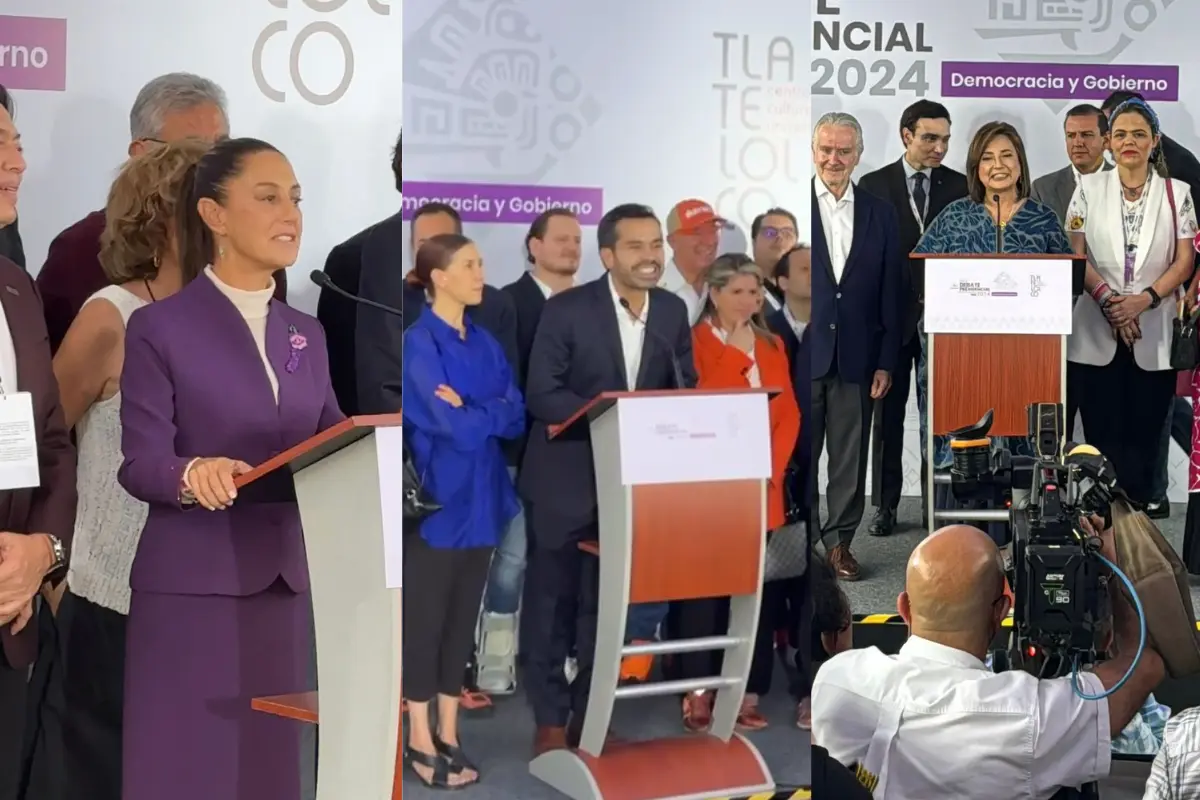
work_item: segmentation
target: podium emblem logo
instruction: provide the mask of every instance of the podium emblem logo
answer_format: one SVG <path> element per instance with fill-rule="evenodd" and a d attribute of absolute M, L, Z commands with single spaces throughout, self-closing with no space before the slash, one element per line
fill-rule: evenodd
<path fill-rule="evenodd" d="M 997 297 L 1016 297 L 1018 294 L 1018 284 L 1012 276 L 1005 272 L 1001 272 L 993 281 L 994 285 L 990 296 Z"/>

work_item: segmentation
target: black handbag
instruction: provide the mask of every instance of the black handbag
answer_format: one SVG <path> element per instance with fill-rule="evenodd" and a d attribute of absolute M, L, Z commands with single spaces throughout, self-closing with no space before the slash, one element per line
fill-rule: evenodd
<path fill-rule="evenodd" d="M 408 523 L 418 523 L 434 513 L 442 509 L 441 505 L 435 500 L 425 487 L 423 479 L 417 472 L 407 447 L 405 446 L 403 456 L 403 476 L 402 480 L 403 502 L 402 506 L 403 522 Z"/>
<path fill-rule="evenodd" d="M 1198 332 L 1198 322 L 1200 322 L 1200 308 L 1189 313 L 1181 313 L 1173 319 L 1173 325 L 1170 356 L 1170 365 L 1173 370 L 1180 371 L 1192 370 L 1200 366 L 1200 332 Z"/>

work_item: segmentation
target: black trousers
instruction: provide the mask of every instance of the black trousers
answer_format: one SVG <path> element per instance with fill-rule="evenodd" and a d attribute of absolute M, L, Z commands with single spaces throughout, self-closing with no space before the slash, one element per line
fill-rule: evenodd
<path fill-rule="evenodd" d="M 1135 502 L 1145 504 L 1153 501 L 1160 439 L 1175 388 L 1176 373 L 1172 370 L 1146 371 L 1136 364 L 1131 350 L 1119 342 L 1113 360 L 1106 366 L 1072 364 L 1079 396 L 1079 408 L 1088 441 L 1109 459 L 1116 473 L 1117 482 Z"/>
<path fill-rule="evenodd" d="M 54 691 L 61 688 L 59 637 L 54 618 L 47 607 L 40 604 L 38 615 L 30 624 L 37 625 L 39 633 L 38 655 L 33 669 L 11 670 L 0 655 L 0 800 L 59 800 L 63 787 L 61 740 L 58 724 L 62 710 Z"/>
<path fill-rule="evenodd" d="M 579 542 L 598 539 L 595 522 L 581 528 L 570 529 L 570 524 L 534 504 L 528 516 L 533 541 L 526 573 L 525 606 L 522 611 L 521 629 L 528 632 L 528 649 L 525 660 L 526 688 L 537 727 L 565 727 L 569 724 L 581 725 L 586 710 L 595 653 L 598 597 L 598 559 L 578 549 Z M 564 670 L 566 658 L 575 655 L 578 670 L 574 682 L 568 683 Z"/>
<path fill-rule="evenodd" d="M 905 422 L 913 375 L 921 353 L 921 339 L 915 334 L 911 341 L 901 346 L 896 370 L 892 373 L 892 385 L 887 395 L 880 401 L 875 402 L 872 424 L 872 504 L 879 509 L 896 511 L 903 491 L 904 475 L 903 465 Z M 922 443 L 922 461 L 924 461 L 924 448 Z M 922 469 L 922 480 L 926 472 Z"/>
<path fill-rule="evenodd" d="M 59 615 L 71 646 L 65 661 L 64 680 L 65 713 L 63 724 L 63 742 L 66 778 L 65 800 L 121 800 L 122 732 L 126 627 L 126 616 L 71 594 L 68 590 L 63 599 Z"/>
<path fill-rule="evenodd" d="M 405 698 L 410 702 L 427 703 L 439 695 L 459 697 L 464 684 L 464 668 L 473 654 L 476 623 L 494 548 L 443 549 L 430 546 L 416 530 L 405 536 L 404 547 L 403 661 Z"/>
<path fill-rule="evenodd" d="M 798 625 L 803 595 L 803 584 L 797 579 L 765 582 L 750 671 L 745 693 L 763 696 L 769 693 L 773 678 L 775 659 L 775 632 L 781 630 L 792 630 L 793 625 Z M 676 639 L 688 639 L 725 635 L 729 632 L 730 598 L 705 598 L 672 603 L 668 615 L 668 628 Z M 675 655 L 671 679 L 695 679 L 721 675 L 725 651 L 702 651 Z M 791 687 L 794 694 L 799 694 L 801 686 L 795 684 Z"/>

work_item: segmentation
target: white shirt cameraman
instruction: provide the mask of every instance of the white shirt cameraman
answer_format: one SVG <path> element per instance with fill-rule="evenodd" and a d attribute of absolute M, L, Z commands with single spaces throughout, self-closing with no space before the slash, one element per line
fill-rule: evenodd
<path fill-rule="evenodd" d="M 871 647 L 836 655 L 819 670 L 812 689 L 813 741 L 844 765 L 857 765 L 878 800 L 1044 800 L 1064 786 L 1076 786 L 1107 777 L 1110 765 L 1111 730 L 1122 731 L 1163 676 L 1162 658 L 1148 649 L 1126 684 L 1105 700 L 1088 701 L 1077 696 L 1069 678 L 1043 681 L 1018 670 L 993 675 L 982 660 L 1009 610 L 1000 553 L 989 536 L 970 526 L 952 526 L 932 534 L 913 551 L 898 606 L 913 635 L 895 657 Z M 1117 684 L 1137 652 L 1138 630 L 1133 610 L 1123 596 L 1113 599 L 1116 657 L 1079 676 L 1079 690 L 1093 696 Z M 1105 556 L 1115 561 L 1111 530 L 1102 536 Z"/>

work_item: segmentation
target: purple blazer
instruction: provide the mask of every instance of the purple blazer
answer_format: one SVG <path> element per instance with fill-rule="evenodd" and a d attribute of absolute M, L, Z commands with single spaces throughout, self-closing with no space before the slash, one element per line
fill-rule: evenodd
<path fill-rule="evenodd" d="M 131 572 L 131 589 L 148 592 L 248 596 L 265 590 L 281 576 L 295 592 L 308 590 L 308 573 L 298 509 L 294 502 L 233 505 L 229 510 L 213 512 L 180 502 L 182 471 L 194 457 L 228 457 L 256 465 L 344 419 L 332 390 L 324 332 L 316 319 L 275 300 L 271 300 L 264 345 L 280 386 L 277 404 L 249 326 L 236 308 L 204 274 L 174 295 L 135 311 L 128 323 L 121 383 L 122 459 L 118 482 L 134 497 L 149 504 L 149 512 Z M 296 349 L 290 341 L 298 335 L 307 340 Z"/>

